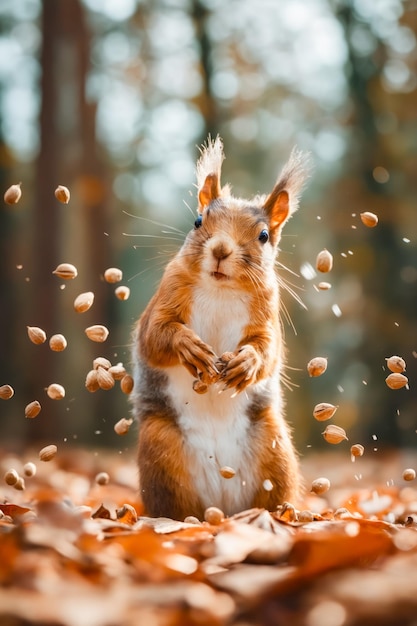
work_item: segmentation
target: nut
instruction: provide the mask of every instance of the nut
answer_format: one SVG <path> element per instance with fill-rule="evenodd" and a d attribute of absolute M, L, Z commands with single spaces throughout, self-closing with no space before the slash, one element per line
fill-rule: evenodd
<path fill-rule="evenodd" d="M 325 430 L 322 434 L 324 438 L 328 443 L 333 444 L 338 444 L 344 440 L 348 440 L 346 433 L 344 429 L 338 426 L 334 425 L 328 425 Z"/>
<path fill-rule="evenodd" d="M 61 334 L 56 334 L 50 337 L 49 344 L 51 350 L 58 352 L 65 350 L 67 346 L 67 341 L 65 337 Z"/>
<path fill-rule="evenodd" d="M 399 389 L 407 385 L 408 383 L 408 378 L 404 375 L 400 373 L 391 373 L 386 377 L 385 381 L 388 387 L 392 389 Z"/>
<path fill-rule="evenodd" d="M 5 472 L 4 479 L 7 485 L 11 486 L 15 485 L 19 477 L 18 473 L 14 468 L 10 469 Z"/>
<path fill-rule="evenodd" d="M 216 507 L 212 506 L 213 507 L 208 507 L 205 511 L 204 516 L 204 520 L 208 523 L 212 525 L 218 525 L 225 520 L 225 516 L 222 510 Z"/>
<path fill-rule="evenodd" d="M 109 371 L 103 367 L 99 366 L 97 369 L 97 381 L 100 388 L 104 390 L 108 390 L 114 387 L 115 381 L 113 377 Z"/>
<path fill-rule="evenodd" d="M 69 263 L 60 263 L 57 267 L 52 273 L 65 280 L 70 280 L 75 278 L 78 274 L 77 268 L 73 265 Z"/>
<path fill-rule="evenodd" d="M 129 287 L 125 286 L 120 286 L 115 289 L 115 294 L 117 298 L 123 301 L 124 301 L 128 299 L 130 295 L 130 291 Z"/>
<path fill-rule="evenodd" d="M 96 342 L 105 342 L 109 334 L 108 330 L 105 326 L 101 325 L 94 325 L 85 329 L 85 333 L 90 340 Z"/>
<path fill-rule="evenodd" d="M 9 187 L 4 194 L 4 200 L 7 204 L 11 205 L 16 204 L 18 203 L 20 199 L 22 194 L 21 187 L 21 183 L 17 183 L 19 184 L 14 184 Z"/>
<path fill-rule="evenodd" d="M 208 389 L 208 385 L 200 379 L 197 379 L 193 381 L 193 383 L 192 387 L 195 392 L 199 394 L 203 394 L 207 393 Z"/>
<path fill-rule="evenodd" d="M 123 506 L 116 510 L 116 516 L 118 521 L 122 523 L 132 525 L 137 522 L 138 518 L 136 510 L 132 505 L 128 504 L 124 504 Z"/>
<path fill-rule="evenodd" d="M 119 363 L 110 367 L 109 366 L 109 371 L 112 375 L 115 380 L 121 380 L 126 374 L 126 370 L 122 363 Z"/>
<path fill-rule="evenodd" d="M 315 357 L 311 359 L 307 365 L 307 369 L 310 377 L 316 377 L 322 375 L 326 371 L 327 367 L 327 358 L 323 357 Z"/>
<path fill-rule="evenodd" d="M 35 344 L 39 345 L 45 342 L 46 340 L 46 334 L 44 330 L 40 328 L 35 326 L 31 327 L 32 326 L 27 326 L 27 331 L 29 339 Z"/>
<path fill-rule="evenodd" d="M 318 288 L 321 290 L 327 290 L 331 289 L 332 286 L 331 283 L 322 281 L 324 282 L 318 282 Z"/>
<path fill-rule="evenodd" d="M 372 228 L 376 226 L 378 223 L 378 219 L 377 215 L 371 212 L 364 212 L 360 214 L 360 216 L 361 220 L 365 226 Z"/>
<path fill-rule="evenodd" d="M 112 267 L 107 269 L 106 269 L 104 273 L 104 278 L 106 282 L 111 283 L 116 283 L 122 280 L 123 274 L 121 270 L 117 268 Z"/>
<path fill-rule="evenodd" d="M 110 366 L 111 368 L 111 363 L 107 358 L 103 357 L 96 357 L 93 361 L 93 367 L 94 369 L 98 369 L 100 367 L 104 368 L 105 370 L 109 370 Z"/>
<path fill-rule="evenodd" d="M 228 479 L 233 478 L 236 474 L 236 472 L 232 467 L 228 466 L 224 466 L 220 468 L 220 473 L 223 478 Z"/>
<path fill-rule="evenodd" d="M 53 444 L 46 446 L 40 450 L 39 455 L 39 459 L 44 462 L 48 462 L 54 458 L 56 456 L 57 452 L 57 446 Z"/>
<path fill-rule="evenodd" d="M 329 490 L 330 486 L 330 482 L 327 478 L 323 477 L 321 477 L 312 481 L 311 490 L 311 492 L 317 494 L 315 495 L 320 495 L 325 493 Z"/>
<path fill-rule="evenodd" d="M 64 398 L 65 396 L 65 390 L 63 386 L 57 383 L 53 383 L 48 386 L 46 390 L 47 394 L 51 399 L 56 400 L 60 400 Z"/>
<path fill-rule="evenodd" d="M 329 403 L 322 402 L 318 404 L 314 407 L 313 414 L 314 418 L 319 421 L 325 421 L 333 417 L 338 408 L 339 407 Z"/>
<path fill-rule="evenodd" d="M 319 272 L 325 273 L 331 271 L 333 264 L 333 257 L 331 253 L 326 249 L 324 249 L 318 253 L 316 260 L 316 267 Z"/>
<path fill-rule="evenodd" d="M 110 478 L 108 473 L 106 472 L 100 472 L 96 475 L 95 480 L 95 482 L 99 485 L 107 485 L 109 482 Z"/>
<path fill-rule="evenodd" d="M 364 453 L 364 446 L 360 444 L 355 444 L 353 445 L 352 445 L 350 450 L 352 459 L 353 461 L 355 457 L 361 457 Z"/>
<path fill-rule="evenodd" d="M 57 199 L 62 203 L 68 204 L 68 203 L 70 199 L 70 193 L 67 187 L 60 185 L 58 185 L 58 186 L 55 190 L 54 194 Z"/>
<path fill-rule="evenodd" d="M 121 380 L 120 381 L 120 387 L 123 393 L 127 394 L 127 395 L 131 393 L 133 389 L 134 385 L 134 379 L 129 374 L 125 374 Z"/>
<path fill-rule="evenodd" d="M 0 386 L 0 399 L 7 400 L 13 397 L 14 393 L 14 388 L 7 384 L 4 385 Z"/>
<path fill-rule="evenodd" d="M 114 425 L 114 431 L 119 435 L 124 435 L 128 433 L 131 425 L 132 425 L 134 419 L 130 419 L 122 418 Z"/>
<path fill-rule="evenodd" d="M 19 476 L 18 479 L 14 485 L 14 489 L 22 491 L 25 490 L 25 482 L 23 477 Z"/>
<path fill-rule="evenodd" d="M 25 417 L 28 418 L 32 419 L 36 417 L 40 413 L 41 409 L 41 404 L 36 400 L 35 400 L 26 405 L 25 410 Z"/>
<path fill-rule="evenodd" d="M 406 364 L 404 359 L 402 357 L 394 355 L 386 359 L 387 366 L 391 372 L 396 373 L 400 373 L 404 372 L 406 368 Z"/>
<path fill-rule="evenodd" d="M 97 391 L 99 388 L 98 377 L 97 370 L 93 369 L 88 372 L 86 378 L 85 383 L 85 387 L 86 387 L 88 391 L 92 393 Z"/>
<path fill-rule="evenodd" d="M 32 477 L 36 475 L 37 468 L 35 464 L 32 462 L 27 462 L 23 467 L 23 471 L 26 477 Z"/>
<path fill-rule="evenodd" d="M 411 468 L 408 468 L 404 470 L 402 475 L 403 479 L 407 481 L 411 481 L 415 479 L 416 478 L 416 474 L 415 470 Z"/>
<path fill-rule="evenodd" d="M 76 312 L 81 313 L 88 311 L 91 307 L 94 301 L 94 292 L 85 292 L 80 294 L 75 298 L 74 303 L 74 308 Z"/>

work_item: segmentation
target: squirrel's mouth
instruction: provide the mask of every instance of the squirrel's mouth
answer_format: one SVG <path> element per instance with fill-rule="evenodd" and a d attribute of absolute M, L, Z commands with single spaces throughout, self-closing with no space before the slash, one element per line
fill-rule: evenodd
<path fill-rule="evenodd" d="M 215 280 L 219 281 L 228 279 L 228 276 L 225 274 L 221 272 L 215 271 L 216 272 L 212 272 L 211 275 Z"/>

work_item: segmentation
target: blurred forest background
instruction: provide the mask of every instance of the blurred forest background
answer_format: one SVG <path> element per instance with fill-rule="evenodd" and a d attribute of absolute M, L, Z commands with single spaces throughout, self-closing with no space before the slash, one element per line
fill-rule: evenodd
<path fill-rule="evenodd" d="M 350 441 L 375 451 L 390 446 L 414 446 L 417 441 L 417 249 L 417 0 L 35 0 L 0 0 L 0 178 L 2 191 L 21 180 L 23 197 L 17 206 L 0 205 L 0 384 L 12 384 L 16 395 L 9 401 L 0 400 L 0 437 L 18 447 L 36 441 L 134 447 L 134 432 L 122 440 L 113 432 L 113 424 L 130 411 L 126 397 L 117 389 L 89 394 L 83 383 L 96 355 L 129 365 L 130 328 L 153 292 L 167 258 L 179 248 L 183 233 L 192 227 L 195 209 L 194 168 L 199 146 L 209 134 L 223 136 L 226 154 L 222 182 L 230 181 L 236 195 L 247 196 L 271 190 L 277 174 L 295 145 L 312 153 L 315 166 L 299 210 L 287 226 L 281 245 L 280 274 L 302 298 L 306 310 L 287 292 L 282 295 L 293 324 L 285 321 L 289 372 L 294 387 L 287 392 L 287 413 L 301 454 L 323 447 L 322 424 L 312 419 L 313 406 L 320 401 L 340 405 L 334 421 L 347 430 Z M 406 360 L 411 389 L 389 390 L 385 384 L 385 358 L 397 353 Z M 69 347 L 60 354 L 29 342 L 25 326 L 40 326 L 49 334 L 64 333 Z M 114 287 L 102 280 L 105 268 L 119 266 L 132 296 L 123 303 L 114 296 Z M 334 254 L 334 269 L 329 275 L 317 276 L 314 258 L 324 246 Z M 94 344 L 83 334 L 86 326 L 104 323 L 111 331 L 106 344 Z M 309 379 L 305 365 L 314 356 L 328 356 L 328 371 L 318 379 Z M 78 315 L 73 309 L 74 298 L 83 291 L 93 291 L 96 299 L 90 311 Z M 61 261 L 75 264 L 79 275 L 74 281 L 62 281 L 51 273 Z M 64 384 L 65 400 L 49 400 L 44 388 L 52 382 Z M 37 419 L 24 419 L 24 405 L 37 398 L 43 407 Z M 58 183 L 71 189 L 70 204 L 59 204 L 53 194 Z M 380 224 L 372 229 L 363 225 L 358 215 L 365 210 L 378 214 Z M 319 281 L 328 280 L 333 287 L 326 292 L 316 289 Z"/>

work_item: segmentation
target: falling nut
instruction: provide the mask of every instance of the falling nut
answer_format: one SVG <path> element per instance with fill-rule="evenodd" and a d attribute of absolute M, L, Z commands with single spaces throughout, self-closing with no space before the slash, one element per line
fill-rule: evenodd
<path fill-rule="evenodd" d="M 130 295 L 130 291 L 129 287 L 125 286 L 120 286 L 115 289 L 115 294 L 118 299 L 124 301 L 128 299 Z"/>
<path fill-rule="evenodd" d="M 38 416 L 41 410 L 41 404 L 36 400 L 33 401 L 26 405 L 25 410 L 25 417 L 31 419 L 32 419 Z"/>
<path fill-rule="evenodd" d="M 131 426 L 133 422 L 133 419 L 131 419 L 121 418 L 114 426 L 114 431 L 119 435 L 124 435 L 128 433 Z"/>
<path fill-rule="evenodd" d="M 416 478 L 416 474 L 415 470 L 411 468 L 408 468 L 404 470 L 402 476 L 405 481 L 411 481 L 415 479 Z"/>
<path fill-rule="evenodd" d="M 31 342 L 35 344 L 39 345 L 45 342 L 46 340 L 46 334 L 44 330 L 38 327 L 34 326 L 27 326 L 27 330 L 28 336 Z"/>
<path fill-rule="evenodd" d="M 333 264 L 333 257 L 331 253 L 326 249 L 324 249 L 318 253 L 316 260 L 316 266 L 317 270 L 323 273 L 326 273 L 332 270 Z"/>
<path fill-rule="evenodd" d="M 106 282 L 111 283 L 116 283 L 122 280 L 123 274 L 121 270 L 117 268 L 112 267 L 105 270 L 104 274 L 104 278 Z"/>
<path fill-rule="evenodd" d="M 208 389 L 208 385 L 204 382 L 199 379 L 197 379 L 193 381 L 193 383 L 192 387 L 195 392 L 199 394 L 203 394 L 207 393 Z"/>
<path fill-rule="evenodd" d="M 74 303 L 74 308 L 76 312 L 81 313 L 88 311 L 91 307 L 94 301 L 94 293 L 90 291 L 91 292 L 85 292 L 80 294 L 75 298 Z"/>
<path fill-rule="evenodd" d="M 109 335 L 109 331 L 105 326 L 101 325 L 94 325 L 85 329 L 85 332 L 88 338 L 92 341 L 101 343 L 105 341 Z"/>
<path fill-rule="evenodd" d="M 350 450 L 352 459 L 363 456 L 364 452 L 364 446 L 360 444 L 356 444 L 352 445 Z"/>
<path fill-rule="evenodd" d="M 220 468 L 220 473 L 223 478 L 228 479 L 233 478 L 236 474 L 236 472 L 232 467 L 228 466 L 224 466 Z"/>
<path fill-rule="evenodd" d="M 110 366 L 111 368 L 111 363 L 107 358 L 99 356 L 100 357 L 96 357 L 93 361 L 93 367 L 94 369 L 98 369 L 100 367 L 104 368 L 105 370 L 109 370 Z"/>
<path fill-rule="evenodd" d="M 222 510 L 216 507 L 212 506 L 207 508 L 204 513 L 204 520 L 208 523 L 212 525 L 218 525 L 225 520 L 225 516 Z"/>
<path fill-rule="evenodd" d="M 310 377 L 316 377 L 322 375 L 326 371 L 327 367 L 327 358 L 323 357 L 315 357 L 311 359 L 307 365 L 307 369 Z"/>
<path fill-rule="evenodd" d="M 49 340 L 49 345 L 51 349 L 52 350 L 58 352 L 65 350 L 67 346 L 67 341 L 65 337 L 61 334 L 56 334 L 51 336 Z"/>
<path fill-rule="evenodd" d="M 134 385 L 134 381 L 133 377 L 126 373 L 120 381 L 120 387 L 123 393 L 129 395 L 133 390 Z"/>
<path fill-rule="evenodd" d="M 23 467 L 23 472 L 26 477 L 32 477 L 36 475 L 37 469 L 36 465 L 32 462 L 27 462 Z"/>
<path fill-rule="evenodd" d="M 406 368 L 406 364 L 404 359 L 402 357 L 394 355 L 386 359 L 387 366 L 391 372 L 396 373 L 400 373 L 404 372 Z"/>
<path fill-rule="evenodd" d="M 371 228 L 375 227 L 378 223 L 378 219 L 377 215 L 371 212 L 364 212 L 360 214 L 360 216 L 361 220 L 364 225 L 370 228 Z"/>
<path fill-rule="evenodd" d="M 64 398 L 65 396 L 65 390 L 63 386 L 57 383 L 53 383 L 48 386 L 46 390 L 47 394 L 51 399 L 56 400 L 60 400 Z"/>
<path fill-rule="evenodd" d="M 100 472 L 96 475 L 95 480 L 96 484 L 101 485 L 107 485 L 109 482 L 110 478 L 108 473 L 106 472 Z"/>
<path fill-rule="evenodd" d="M 44 462 L 48 462 L 50 461 L 56 456 L 57 452 L 57 446 L 53 444 L 46 446 L 40 450 L 39 455 L 39 459 Z"/>
<path fill-rule="evenodd" d="M 85 383 L 85 387 L 86 387 L 88 391 L 92 393 L 97 391 L 100 387 L 99 387 L 97 370 L 93 369 L 88 372 L 86 378 Z"/>
<path fill-rule="evenodd" d="M 68 203 L 70 199 L 70 193 L 68 188 L 64 186 L 60 185 L 58 185 L 58 186 L 55 190 L 54 194 L 55 196 L 61 203 L 68 204 Z"/>
<path fill-rule="evenodd" d="M 7 400 L 8 400 L 13 397 L 14 393 L 14 391 L 13 387 L 8 384 L 7 384 L 0 386 L 0 399 Z"/>
<path fill-rule="evenodd" d="M 123 506 L 116 510 L 116 516 L 118 521 L 124 524 L 132 525 L 136 523 L 138 519 L 138 516 L 136 510 L 132 505 L 128 504 L 124 504 Z"/>
<path fill-rule="evenodd" d="M 17 183 L 19 184 L 14 184 L 9 187 L 4 194 L 4 200 L 7 204 L 11 205 L 16 204 L 18 203 L 22 195 L 21 187 L 21 183 Z"/>
<path fill-rule="evenodd" d="M 10 486 L 14 486 L 18 480 L 19 476 L 18 472 L 14 469 L 13 468 L 6 471 L 4 477 L 5 483 Z"/>
<path fill-rule="evenodd" d="M 60 263 L 57 267 L 52 273 L 65 280 L 70 280 L 76 278 L 78 274 L 77 268 L 73 265 L 69 263 Z"/>
<path fill-rule="evenodd" d="M 320 477 L 312 481 L 311 490 L 311 492 L 316 494 L 317 495 L 321 495 L 325 493 L 329 490 L 330 486 L 330 480 L 324 477 Z"/>
<path fill-rule="evenodd" d="M 114 387 L 115 381 L 113 377 L 109 371 L 103 367 L 99 366 L 97 369 L 97 381 L 100 388 L 104 390 L 108 390 Z"/>
<path fill-rule="evenodd" d="M 328 425 L 325 429 L 322 434 L 324 438 L 328 443 L 333 444 L 338 444 L 344 440 L 348 440 L 346 433 L 344 429 L 338 426 L 334 425 Z"/>
<path fill-rule="evenodd" d="M 406 386 L 408 383 L 408 378 L 404 375 L 400 373 L 391 373 L 386 377 L 385 381 L 388 387 L 392 389 L 399 389 Z"/>
<path fill-rule="evenodd" d="M 331 289 L 332 286 L 331 283 L 323 281 L 318 283 L 318 289 L 323 290 L 323 291 Z"/>
<path fill-rule="evenodd" d="M 126 374 L 126 370 L 122 363 L 117 364 L 109 367 L 109 371 L 115 380 L 121 380 Z"/>
<path fill-rule="evenodd" d="M 25 490 L 25 482 L 23 477 L 19 476 L 18 479 L 14 485 L 13 485 L 16 490 L 23 491 Z"/>
<path fill-rule="evenodd" d="M 325 421 L 332 418 L 339 407 L 332 404 L 323 402 L 318 404 L 314 407 L 313 414 L 314 418 L 319 421 Z"/>

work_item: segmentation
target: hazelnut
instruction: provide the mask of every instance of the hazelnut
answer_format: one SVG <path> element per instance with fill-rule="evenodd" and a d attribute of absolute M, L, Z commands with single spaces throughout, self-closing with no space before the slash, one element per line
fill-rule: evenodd
<path fill-rule="evenodd" d="M 14 184 L 9 187 L 4 194 L 4 200 L 7 204 L 11 205 L 16 204 L 18 203 L 22 195 L 21 187 L 21 183 L 17 183 L 19 184 Z"/>
<path fill-rule="evenodd" d="M 324 249 L 318 253 L 316 260 L 316 267 L 319 272 L 325 273 L 331 271 L 333 264 L 333 257 L 331 253 L 326 249 Z"/>
<path fill-rule="evenodd" d="M 106 282 L 111 283 L 116 283 L 122 280 L 123 274 L 121 270 L 117 268 L 112 267 L 105 270 L 104 274 L 104 278 Z"/>
<path fill-rule="evenodd" d="M 329 490 L 330 486 L 330 482 L 327 478 L 323 477 L 321 477 L 312 481 L 311 490 L 311 492 L 315 493 L 317 495 L 321 495 L 325 493 Z"/>
<path fill-rule="evenodd" d="M 85 292 L 80 294 L 75 298 L 74 303 L 74 308 L 76 312 L 81 313 L 88 311 L 91 307 L 94 301 L 94 292 Z"/>
<path fill-rule="evenodd" d="M 0 399 L 7 400 L 13 397 L 14 393 L 14 389 L 9 384 L 5 384 L 5 385 L 0 386 Z"/>
<path fill-rule="evenodd" d="M 63 386 L 57 383 L 53 383 L 48 386 L 46 390 L 47 394 L 51 399 L 56 400 L 60 400 L 64 398 L 65 396 L 65 390 Z"/>
<path fill-rule="evenodd" d="M 88 338 L 92 341 L 100 343 L 106 341 L 109 334 L 108 330 L 105 326 L 101 325 L 94 325 L 85 329 L 85 332 Z"/>
<path fill-rule="evenodd" d="M 59 186 L 55 189 L 54 195 L 61 203 L 68 204 L 68 203 L 70 199 L 70 193 L 67 187 L 61 185 L 57 185 Z"/>
<path fill-rule="evenodd" d="M 67 341 L 65 337 L 61 334 L 54 334 L 56 335 L 52 335 L 49 341 L 49 345 L 51 349 L 52 350 L 58 352 L 65 350 L 67 346 Z"/>
<path fill-rule="evenodd" d="M 128 299 L 130 295 L 130 291 L 129 287 L 125 286 L 120 286 L 115 289 L 115 294 L 118 299 L 124 301 Z"/>
<path fill-rule="evenodd" d="M 322 375 L 326 371 L 327 367 L 327 358 L 323 357 L 315 357 L 311 359 L 307 365 L 307 369 L 310 377 L 316 377 Z"/>
<path fill-rule="evenodd" d="M 123 393 L 127 394 L 128 396 L 132 391 L 134 386 L 134 382 L 133 377 L 126 373 L 120 381 L 120 387 Z"/>

